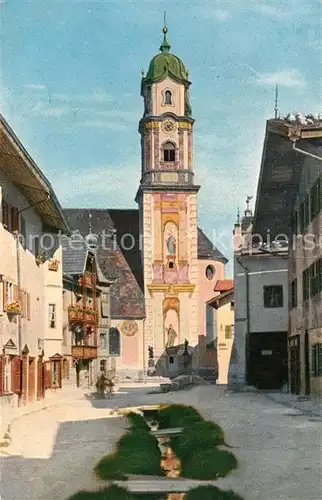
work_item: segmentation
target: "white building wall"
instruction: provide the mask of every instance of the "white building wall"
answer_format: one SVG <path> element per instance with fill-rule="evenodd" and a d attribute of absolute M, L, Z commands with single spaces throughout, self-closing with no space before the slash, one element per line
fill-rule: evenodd
<path fill-rule="evenodd" d="M 245 383 L 246 371 L 246 337 L 247 333 L 274 332 L 282 332 L 288 330 L 288 263 L 287 259 L 279 256 L 267 255 L 258 255 L 242 256 L 235 254 L 234 259 L 235 307 L 235 334 L 231 360 L 228 375 L 228 383 L 231 384 L 243 385 Z M 277 308 L 264 308 L 264 286 L 270 286 L 272 285 L 281 285 L 283 288 L 283 307 Z M 238 261 L 238 257 L 248 269 L 249 305 L 249 311 L 247 307 L 247 284 L 246 271 Z M 249 320 L 246 320 L 249 312 Z"/>

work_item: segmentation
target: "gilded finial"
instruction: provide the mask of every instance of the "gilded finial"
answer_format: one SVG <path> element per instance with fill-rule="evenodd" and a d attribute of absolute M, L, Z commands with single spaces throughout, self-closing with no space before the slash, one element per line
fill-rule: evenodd
<path fill-rule="evenodd" d="M 163 30 L 164 38 L 163 42 L 160 47 L 160 51 L 164 53 L 165 53 L 169 52 L 171 47 L 170 46 L 167 40 L 166 35 L 168 31 L 168 29 L 166 23 L 166 12 L 164 12 L 164 25 Z"/>
<path fill-rule="evenodd" d="M 167 28 L 166 21 L 166 10 L 164 13 L 164 22 L 163 33 L 166 34 L 168 30 Z"/>

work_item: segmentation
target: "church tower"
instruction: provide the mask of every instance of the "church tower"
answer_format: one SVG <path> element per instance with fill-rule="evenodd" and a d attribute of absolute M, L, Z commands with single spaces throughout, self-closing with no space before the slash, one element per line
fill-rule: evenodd
<path fill-rule="evenodd" d="M 167 40 L 167 26 L 163 30 L 164 37 L 159 53 L 151 60 L 147 74 L 142 73 L 141 92 L 144 102 L 144 113 L 139 125 L 142 155 L 141 180 L 136 199 L 139 205 L 142 240 L 141 244 L 144 275 L 144 285 L 146 317 L 144 331 L 144 348 L 147 358 L 148 348 L 152 347 L 156 362 L 164 354 L 175 351 L 175 346 L 183 345 L 186 338 L 192 347 L 198 344 L 199 313 L 197 235 L 197 195 L 199 188 L 194 182 L 193 161 L 193 123 L 189 92 L 190 83 L 187 69 L 181 60 L 170 52 L 170 46 Z"/>

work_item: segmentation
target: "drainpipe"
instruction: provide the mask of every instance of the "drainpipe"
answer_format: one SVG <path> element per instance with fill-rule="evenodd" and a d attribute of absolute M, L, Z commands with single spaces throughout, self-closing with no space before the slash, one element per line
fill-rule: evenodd
<path fill-rule="evenodd" d="M 321 157 L 309 152 L 296 147 L 296 140 L 294 140 L 292 145 L 292 149 L 297 152 L 307 156 L 311 157 L 320 161 L 322 161 L 322 157 Z"/>
<path fill-rule="evenodd" d="M 16 254 L 17 276 L 17 280 L 18 294 L 20 293 L 21 285 L 21 267 L 20 252 L 19 229 L 15 235 L 16 243 Z M 22 328 L 21 317 L 22 316 L 18 315 L 18 351 L 20 356 L 22 353 Z M 45 198 L 18 211 L 19 215 L 25 211 L 38 205 L 48 200 L 52 197 L 49 193 Z"/>
<path fill-rule="evenodd" d="M 245 373 L 246 377 L 246 382 L 248 385 L 249 379 L 248 381 L 249 375 L 249 349 L 250 341 L 249 343 L 250 325 L 250 312 L 249 289 L 249 270 L 241 260 L 240 257 L 235 258 L 239 264 L 243 269 L 245 271 L 246 299 L 246 332 L 245 355 L 246 367 Z"/>

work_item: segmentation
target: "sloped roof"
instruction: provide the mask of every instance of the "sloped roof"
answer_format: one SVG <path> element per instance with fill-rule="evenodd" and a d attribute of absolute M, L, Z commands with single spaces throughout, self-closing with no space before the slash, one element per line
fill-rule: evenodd
<path fill-rule="evenodd" d="M 63 257 L 63 274 L 72 275 L 79 275 L 84 273 L 88 249 L 85 241 L 79 233 L 74 233 L 76 234 L 72 234 L 70 238 L 66 236 L 61 237 Z"/>
<path fill-rule="evenodd" d="M 61 230 L 64 234 L 69 234 L 69 229 L 64 218 L 61 207 L 58 201 L 51 185 L 43 173 L 36 164 L 24 147 L 7 122 L 4 117 L 0 114 L 0 168 L 8 179 L 12 182 L 39 214 L 44 224 L 56 230 Z"/>
<path fill-rule="evenodd" d="M 223 292 L 231 290 L 234 288 L 234 280 L 230 279 L 226 279 L 222 280 L 218 280 L 214 288 L 214 292 L 215 291 Z"/>
<path fill-rule="evenodd" d="M 115 283 L 111 286 L 111 313 L 113 318 L 143 318 L 145 314 L 143 267 L 140 248 L 139 213 L 138 209 L 65 209 L 64 214 L 72 230 L 78 229 L 82 236 L 86 237 L 90 231 L 98 237 L 98 247 L 96 251 L 99 266 L 106 277 L 113 275 L 116 279 Z M 202 230 L 198 228 L 198 258 L 219 260 L 224 263 L 229 262 L 210 241 Z"/>
<path fill-rule="evenodd" d="M 106 284 L 114 280 L 116 277 L 114 270 L 109 266 L 107 270 L 108 274 L 104 275 L 99 265 L 95 250 L 90 248 L 84 238 L 78 231 L 72 233 L 70 237 L 65 236 L 61 236 L 62 249 L 63 255 L 63 274 L 69 276 L 80 275 L 84 274 L 86 266 L 86 262 L 89 254 L 93 255 L 96 261 L 97 275 L 98 282 L 102 284 Z"/>
<path fill-rule="evenodd" d="M 198 228 L 198 259 L 207 259 L 216 260 L 224 263 L 225 264 L 229 261 L 213 244 L 210 240 L 200 228 Z"/>
<path fill-rule="evenodd" d="M 276 120 L 272 119 L 267 121 L 260 172 L 258 183 L 253 226 L 253 235 L 257 234 L 265 241 L 268 234 L 270 241 L 282 234 L 291 239 L 292 235 L 292 221 L 293 207 L 300 181 L 301 173 L 306 156 L 293 149 L 293 138 L 297 138 L 296 147 L 315 155 L 322 157 L 322 122 L 317 123 L 310 126 L 293 124 L 283 120 Z"/>
<path fill-rule="evenodd" d="M 96 251 L 99 266 L 105 276 L 110 276 L 112 271 L 117 280 L 111 287 L 111 313 L 113 318 L 143 318 L 145 314 L 145 307 L 143 291 L 143 271 L 139 246 L 139 219 L 137 210 L 79 209 L 67 209 L 63 211 L 72 229 L 78 229 L 85 238 L 89 233 L 89 224 L 91 224 L 91 232 L 98 236 L 98 247 Z M 122 239 L 123 245 L 119 245 Z"/>

